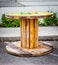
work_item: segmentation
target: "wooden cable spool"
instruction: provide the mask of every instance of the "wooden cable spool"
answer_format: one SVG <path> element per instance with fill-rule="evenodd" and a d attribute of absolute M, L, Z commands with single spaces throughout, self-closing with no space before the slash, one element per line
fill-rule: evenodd
<path fill-rule="evenodd" d="M 42 18 L 45 17 L 43 18 L 52 16 L 52 14 L 48 15 L 23 15 L 25 16 L 21 15 L 17 15 L 19 16 L 13 15 L 6 15 L 12 18 L 20 18 L 20 23 L 21 33 L 20 42 L 15 43 L 15 42 L 11 44 L 6 46 L 6 48 L 7 52 L 14 55 L 23 56 L 38 56 L 50 53 L 51 52 L 53 48 L 51 46 L 44 44 L 42 43 L 44 42 L 38 42 L 38 18 Z"/>

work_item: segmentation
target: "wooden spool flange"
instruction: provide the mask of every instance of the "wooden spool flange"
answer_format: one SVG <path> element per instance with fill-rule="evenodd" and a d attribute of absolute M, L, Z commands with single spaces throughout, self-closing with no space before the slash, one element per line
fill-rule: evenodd
<path fill-rule="evenodd" d="M 13 42 L 12 44 L 8 44 L 6 47 L 7 52 L 10 54 L 17 56 L 25 57 L 28 56 L 28 57 L 33 56 L 40 56 L 50 53 L 53 49 L 53 47 L 49 45 L 45 44 L 42 42 L 37 42 L 39 43 L 37 48 L 29 49 L 25 48 L 21 48 L 21 42 Z"/>

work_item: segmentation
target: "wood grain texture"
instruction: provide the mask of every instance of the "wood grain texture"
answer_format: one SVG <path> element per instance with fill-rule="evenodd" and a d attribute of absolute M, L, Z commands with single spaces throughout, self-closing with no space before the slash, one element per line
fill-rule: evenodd
<path fill-rule="evenodd" d="M 35 30 L 34 26 L 35 22 L 34 23 L 33 19 L 30 19 L 30 48 L 34 48 L 35 38 L 34 36 L 35 34 L 34 28 Z"/>
<path fill-rule="evenodd" d="M 21 19 L 21 42 L 22 48 L 35 48 L 39 45 L 37 45 L 38 43 L 38 20 L 36 19 Z"/>
<path fill-rule="evenodd" d="M 29 49 L 25 48 L 21 48 L 19 44 L 21 42 L 14 42 L 11 44 L 6 46 L 6 49 L 8 53 L 18 56 L 39 56 L 44 55 L 50 53 L 53 49 L 53 47 L 46 44 L 43 44 L 43 42 L 40 42 L 37 48 Z"/>
<path fill-rule="evenodd" d="M 53 15 L 42 15 L 38 16 L 40 15 L 36 16 L 35 15 L 31 16 L 18 16 L 12 15 L 14 16 L 10 15 L 11 16 L 7 15 L 11 18 L 20 18 L 21 22 L 20 23 L 21 27 L 20 25 L 21 31 L 21 43 L 17 42 L 19 43 L 14 43 L 6 46 L 6 49 L 8 53 L 20 56 L 38 56 L 46 54 L 50 52 L 51 52 L 52 49 L 53 48 L 48 45 L 39 43 L 38 45 L 38 18 L 44 18 L 52 16 Z"/>
<path fill-rule="evenodd" d="M 7 17 L 16 19 L 17 18 L 29 19 L 33 19 L 44 18 L 48 18 L 52 16 L 53 15 L 47 15 L 35 16 L 28 16 L 30 17 L 26 16 L 21 16 L 23 17 L 17 16 L 7 15 Z"/>
<path fill-rule="evenodd" d="M 30 30 L 29 29 L 30 27 L 29 23 L 30 25 L 30 21 L 31 20 L 27 19 L 27 33 L 26 31 L 27 35 L 27 48 L 31 47 L 29 46 L 30 42 L 30 38 L 28 37 L 30 37 L 29 32 L 30 34 Z"/>
<path fill-rule="evenodd" d="M 38 47 L 38 19 L 35 19 L 35 45 L 33 46 Z"/>
<path fill-rule="evenodd" d="M 22 20 L 20 18 L 20 36 L 21 46 L 22 48 L 22 40 L 21 42 L 22 38 Z"/>
<path fill-rule="evenodd" d="M 22 47 L 26 46 L 24 44 L 25 37 L 24 39 L 24 20 L 23 19 L 21 20 L 22 24 L 22 30 L 21 28 L 22 32 L 21 30 L 22 35 L 21 38 L 22 36 L 21 40 L 22 44 L 21 42 Z"/>

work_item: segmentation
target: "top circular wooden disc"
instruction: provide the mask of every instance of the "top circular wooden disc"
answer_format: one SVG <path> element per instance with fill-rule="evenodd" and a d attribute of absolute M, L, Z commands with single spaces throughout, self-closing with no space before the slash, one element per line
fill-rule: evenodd
<path fill-rule="evenodd" d="M 11 13 L 5 14 L 10 17 L 23 18 L 39 18 L 48 17 L 52 16 L 53 13 L 47 12 L 30 12 L 24 13 L 15 12 Z"/>

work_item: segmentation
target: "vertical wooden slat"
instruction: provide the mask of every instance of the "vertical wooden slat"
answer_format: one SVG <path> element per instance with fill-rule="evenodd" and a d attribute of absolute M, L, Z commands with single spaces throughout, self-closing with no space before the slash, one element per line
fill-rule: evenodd
<path fill-rule="evenodd" d="M 36 23 L 35 19 L 33 19 L 33 23 L 34 31 L 33 29 L 34 33 L 34 38 L 33 42 L 34 40 L 33 48 L 35 48 L 35 31 L 36 33 L 35 28 L 36 28 L 35 25 L 35 21 Z"/>
<path fill-rule="evenodd" d="M 30 47 L 30 18 L 29 20 L 29 49 Z"/>
<path fill-rule="evenodd" d="M 21 45 L 23 48 L 27 48 L 27 20 L 26 19 L 22 19 L 22 33 L 21 31 L 22 35 L 22 40 L 20 41 L 22 41 Z"/>
<path fill-rule="evenodd" d="M 29 39 L 29 21 L 31 20 L 27 19 L 27 48 L 29 48 L 29 42 L 30 44 Z"/>
<path fill-rule="evenodd" d="M 35 47 L 38 47 L 38 21 L 39 20 L 35 19 Z"/>
<path fill-rule="evenodd" d="M 25 44 L 25 48 L 27 48 L 27 43 L 28 45 L 27 40 L 27 19 L 25 19 L 24 22 L 24 27 L 25 37 L 24 35 L 25 39 L 25 43 L 23 44 Z"/>
<path fill-rule="evenodd" d="M 24 40 L 23 44 L 23 48 L 25 48 L 25 44 L 26 46 L 25 41 L 25 19 L 23 19 L 23 42 Z"/>
<path fill-rule="evenodd" d="M 35 35 L 34 30 L 34 23 L 33 19 L 30 19 L 30 48 L 33 48 L 34 46 L 35 41 L 34 43 L 35 38 L 34 40 L 34 33 Z"/>
<path fill-rule="evenodd" d="M 20 33 L 21 35 L 20 36 L 21 46 L 22 48 L 22 19 L 20 19 Z"/>
<path fill-rule="evenodd" d="M 21 19 L 21 47 L 23 47 L 23 19 Z"/>
<path fill-rule="evenodd" d="M 25 45 L 25 21 L 26 20 L 22 19 L 22 40 L 21 40 L 22 42 L 22 46 L 24 49 Z"/>

